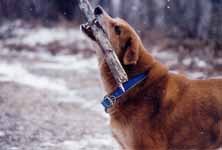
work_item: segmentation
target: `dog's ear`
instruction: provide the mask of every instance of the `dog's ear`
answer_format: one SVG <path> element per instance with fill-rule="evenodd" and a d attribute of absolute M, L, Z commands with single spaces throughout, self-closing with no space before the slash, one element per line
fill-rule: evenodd
<path fill-rule="evenodd" d="M 125 52 L 123 57 L 123 61 L 124 65 L 133 65 L 137 64 L 137 62 L 139 58 L 139 44 L 136 42 L 137 40 L 130 37 L 125 44 L 124 48 Z"/>

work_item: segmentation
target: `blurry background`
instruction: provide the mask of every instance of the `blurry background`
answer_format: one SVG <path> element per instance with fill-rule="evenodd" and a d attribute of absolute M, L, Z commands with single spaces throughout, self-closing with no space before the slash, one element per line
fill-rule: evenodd
<path fill-rule="evenodd" d="M 96 46 L 79 31 L 79 25 L 85 22 L 78 7 L 78 0 L 0 0 L 0 111 L 0 149 L 5 150 L 87 150 L 106 150 L 117 149 L 117 145 L 111 136 L 108 126 L 108 118 L 100 105 L 100 101 L 105 93 L 103 91 L 99 79 L 99 75 L 95 53 Z M 152 54 L 156 58 L 168 66 L 171 71 L 187 74 L 191 78 L 203 78 L 221 76 L 222 72 L 222 0 L 216 0 L 97 0 L 89 0 L 94 6 L 101 5 L 114 17 L 120 17 L 126 20 L 136 29 L 137 33 L 141 36 L 145 46 Z"/>

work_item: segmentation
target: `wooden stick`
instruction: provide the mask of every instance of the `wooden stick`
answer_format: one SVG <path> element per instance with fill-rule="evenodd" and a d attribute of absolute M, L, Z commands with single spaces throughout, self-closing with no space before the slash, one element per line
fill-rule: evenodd
<path fill-rule="evenodd" d="M 85 16 L 88 22 L 91 27 L 93 34 L 104 55 L 106 61 L 113 75 L 118 86 L 122 88 L 124 91 L 124 87 L 121 84 L 125 82 L 129 80 L 128 79 L 127 75 L 120 62 L 109 40 L 108 39 L 107 35 L 104 31 L 103 26 L 98 18 L 94 15 L 92 7 L 88 1 L 89 0 L 80 0 L 80 5 L 79 5 L 81 10 Z"/>

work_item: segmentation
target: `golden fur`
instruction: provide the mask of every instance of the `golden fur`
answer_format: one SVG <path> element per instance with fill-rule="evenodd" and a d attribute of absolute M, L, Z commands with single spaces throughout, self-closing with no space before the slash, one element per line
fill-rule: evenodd
<path fill-rule="evenodd" d="M 194 149 L 196 150 L 215 149 L 220 147 L 222 143 L 222 79 L 198 80 L 191 80 L 184 76 L 170 73 L 166 67 L 152 57 L 144 47 L 140 39 L 135 31 L 128 23 L 121 19 L 114 19 L 104 12 L 101 16 L 108 36 L 125 70 L 130 78 L 138 74 L 150 70 L 147 79 L 120 98 L 120 102 L 108 110 L 111 118 L 111 126 L 114 136 L 124 150 L 181 150 Z M 107 65 L 103 58 L 100 55 L 100 69 L 101 75 L 105 89 L 109 93 L 113 92 L 117 86 Z M 117 27 L 121 29 L 121 35 L 116 34 L 115 29 Z"/>

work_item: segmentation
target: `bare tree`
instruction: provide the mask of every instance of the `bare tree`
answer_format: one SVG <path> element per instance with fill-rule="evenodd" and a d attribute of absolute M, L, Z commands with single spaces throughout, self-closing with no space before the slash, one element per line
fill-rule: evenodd
<path fill-rule="evenodd" d="M 222 1 L 218 0 L 212 0 L 211 19 L 210 17 L 209 37 L 212 39 L 218 41 L 216 42 L 221 42 L 222 38 Z"/>

